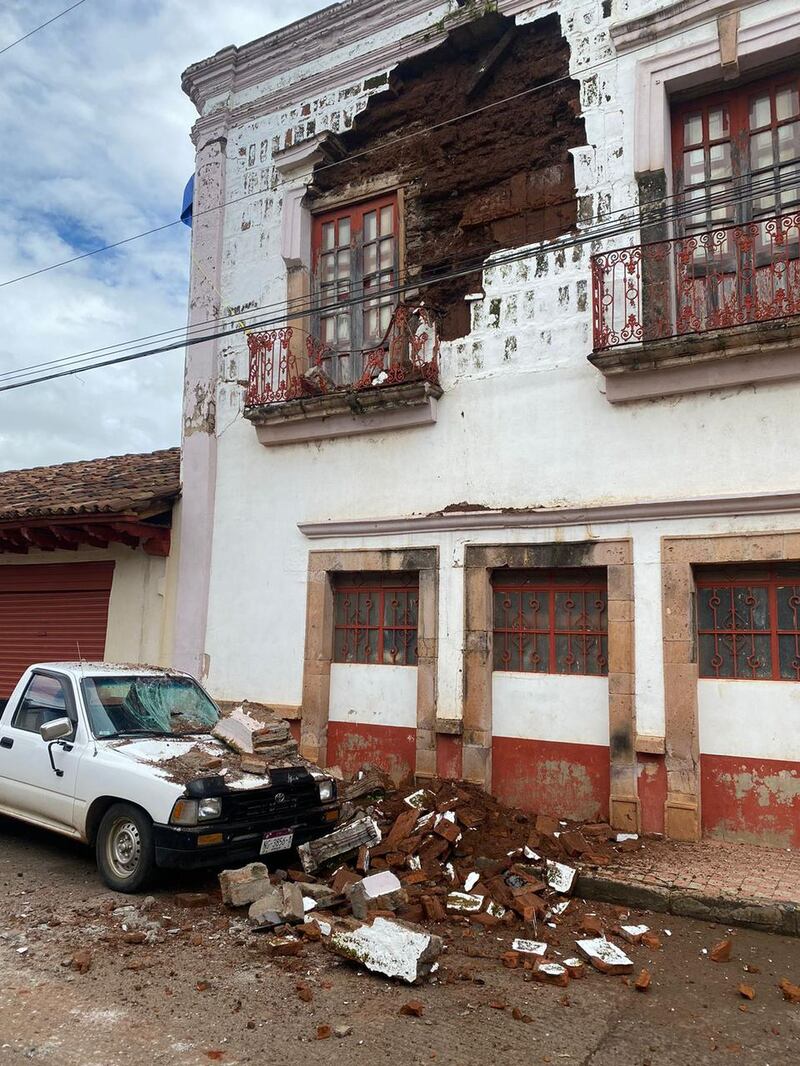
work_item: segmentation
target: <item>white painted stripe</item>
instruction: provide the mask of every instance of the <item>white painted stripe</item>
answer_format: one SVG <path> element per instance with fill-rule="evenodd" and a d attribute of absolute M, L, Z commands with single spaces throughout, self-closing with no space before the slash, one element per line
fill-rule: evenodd
<path fill-rule="evenodd" d="M 492 686 L 493 712 L 493 733 L 498 736 L 558 742 L 608 746 L 609 740 L 608 681 L 601 677 L 552 675 L 525 673 L 494 672 Z"/>
<path fill-rule="evenodd" d="M 700 679 L 698 685 L 699 744 L 701 753 L 800 762 L 800 683 L 789 681 L 757 681 Z"/>
<path fill-rule="evenodd" d="M 352 664 L 334 663 L 331 667 L 329 713 L 329 721 L 378 726 L 416 727 L 417 686 L 417 668 L 405 666 Z"/>

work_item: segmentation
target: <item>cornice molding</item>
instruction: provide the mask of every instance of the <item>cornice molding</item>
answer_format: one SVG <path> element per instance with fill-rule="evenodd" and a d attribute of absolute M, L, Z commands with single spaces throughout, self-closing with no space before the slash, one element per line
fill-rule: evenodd
<path fill-rule="evenodd" d="M 449 11 L 447 1 L 414 0 L 345 0 L 315 14 L 240 47 L 228 46 L 210 57 L 189 67 L 183 74 L 182 87 L 202 116 L 209 102 L 272 81 L 349 43 L 363 41 L 365 46 L 351 59 L 274 87 L 256 99 L 229 109 L 231 124 L 239 124 L 269 112 L 290 106 L 343 85 L 386 70 L 408 57 L 420 54 L 442 43 L 450 30 L 471 20 L 475 13 L 468 8 Z M 369 48 L 369 38 L 388 28 L 428 14 L 432 17 L 426 34 L 416 33 Z M 541 9 L 542 16 L 555 10 L 554 0 L 499 0 L 498 9 L 509 17 Z M 448 16 L 445 28 L 437 28 L 445 12 Z"/>
<path fill-rule="evenodd" d="M 729 517 L 800 512 L 800 492 L 751 495 L 717 496 L 576 508 L 555 508 L 502 510 L 480 510 L 394 518 L 298 523 L 298 530 L 310 539 L 381 536 L 389 534 L 409 534 L 500 529 L 525 529 L 639 522 L 667 518 L 673 519 Z"/>

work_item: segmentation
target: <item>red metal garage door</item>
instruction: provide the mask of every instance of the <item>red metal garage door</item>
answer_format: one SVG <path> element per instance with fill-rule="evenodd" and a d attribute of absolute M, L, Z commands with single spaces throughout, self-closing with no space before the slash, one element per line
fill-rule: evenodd
<path fill-rule="evenodd" d="M 114 562 L 54 565 L 20 565 L 0 566 L 0 700 L 9 697 L 22 672 L 33 662 L 47 661 L 102 660 L 104 656 L 108 609 Z"/>

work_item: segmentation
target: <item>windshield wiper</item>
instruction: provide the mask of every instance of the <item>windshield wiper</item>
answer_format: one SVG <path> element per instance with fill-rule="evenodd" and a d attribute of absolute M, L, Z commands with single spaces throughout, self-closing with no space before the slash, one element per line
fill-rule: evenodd
<path fill-rule="evenodd" d="M 146 729 L 144 730 L 136 730 L 118 731 L 110 735 L 110 739 L 121 737 L 172 737 L 175 735 L 167 732 Z"/>

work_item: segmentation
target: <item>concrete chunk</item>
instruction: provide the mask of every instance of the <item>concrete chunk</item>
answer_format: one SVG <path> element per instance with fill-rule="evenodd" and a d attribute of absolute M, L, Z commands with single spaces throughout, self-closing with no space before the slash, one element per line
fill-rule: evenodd
<path fill-rule="evenodd" d="M 269 871 L 264 864 L 255 862 L 239 869 L 222 871 L 219 875 L 223 903 L 229 906 L 237 907 L 250 905 L 272 891 L 272 886 L 269 879 Z"/>
<path fill-rule="evenodd" d="M 370 908 L 393 911 L 408 901 L 408 896 L 395 874 L 390 871 L 383 871 L 366 877 L 352 885 L 347 891 L 354 916 L 359 919 L 366 919 Z"/>
<path fill-rule="evenodd" d="M 363 966 L 370 971 L 392 978 L 399 978 L 411 984 L 430 975 L 443 948 L 442 939 L 409 924 L 377 917 L 371 925 L 348 922 L 340 922 L 324 943 L 339 955 Z"/>

